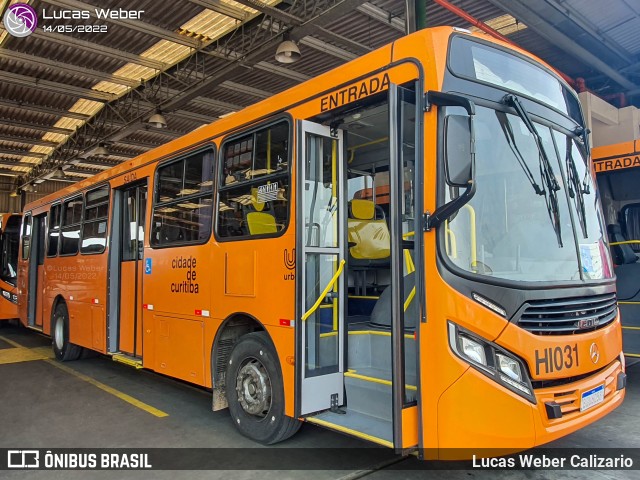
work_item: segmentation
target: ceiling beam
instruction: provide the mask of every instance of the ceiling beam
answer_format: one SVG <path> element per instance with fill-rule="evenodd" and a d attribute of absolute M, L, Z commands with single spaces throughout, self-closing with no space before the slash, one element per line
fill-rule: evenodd
<path fill-rule="evenodd" d="M 55 147 L 59 144 L 56 142 L 48 141 L 36 138 L 23 137 L 5 134 L 0 133 L 0 141 L 8 141 L 17 143 L 21 143 L 27 145 L 34 145 L 50 147 Z"/>
<path fill-rule="evenodd" d="M 292 80 L 301 83 L 307 81 L 312 78 L 307 75 L 303 74 L 279 65 L 275 65 L 265 61 L 261 61 L 251 66 L 246 66 L 245 68 L 253 69 L 253 68 L 273 74 L 278 75 L 289 80 Z"/>
<path fill-rule="evenodd" d="M 273 93 L 249 86 L 231 81 L 227 80 L 218 85 L 223 88 L 231 90 L 248 95 L 259 98 L 267 98 L 272 97 Z"/>
<path fill-rule="evenodd" d="M 64 135 L 69 135 L 75 131 L 71 129 L 57 127 L 38 124 L 10 119 L 0 118 L 0 127 L 5 125 L 8 126 L 27 129 L 31 129 L 51 133 L 61 134 Z"/>
<path fill-rule="evenodd" d="M 106 102 L 116 99 L 115 95 L 86 88 L 67 85 L 61 83 L 44 80 L 35 77 L 13 73 L 12 72 L 0 71 L 0 81 L 2 81 L 20 86 L 34 89 L 50 91 L 51 92 L 70 96 L 76 98 L 82 98 L 92 100 L 99 102 Z"/>
<path fill-rule="evenodd" d="M 14 120 L 12 119 L 0 118 L 0 126 L 4 125 L 21 128 L 30 129 L 51 133 L 66 135 L 70 135 L 76 131 L 74 129 L 70 129 L 27 122 Z M 183 136 L 189 132 L 182 132 L 165 129 L 156 129 L 152 127 L 144 128 L 145 131 L 149 131 L 151 133 L 166 137 L 169 139 L 161 143 Z M 68 116 L 64 114 L 69 112 L 61 111 L 61 116 Z M 0 105 L 2 105 L 1 100 Z"/>
<path fill-rule="evenodd" d="M 70 47 L 77 50 L 82 50 L 90 53 L 97 54 L 118 60 L 124 63 L 132 63 L 154 69 L 159 71 L 168 68 L 169 64 L 155 60 L 95 43 L 90 42 L 67 35 L 52 33 L 46 33 L 39 28 L 30 35 L 30 38 L 36 38 L 41 41 L 47 43 L 54 42 L 60 45 Z"/>
<path fill-rule="evenodd" d="M 0 154 L 13 155 L 22 157 L 25 156 L 42 159 L 48 155 L 40 153 L 32 152 L 26 150 L 18 150 L 14 149 L 0 148 Z"/>
<path fill-rule="evenodd" d="M 532 10 L 518 0 L 487 0 L 492 4 L 526 24 L 528 28 L 534 31 L 549 41 L 556 46 L 590 66 L 598 70 L 627 90 L 632 90 L 638 88 L 638 86 L 613 68 L 609 66 L 606 62 L 578 44 L 572 39 L 560 31 Z"/>
<path fill-rule="evenodd" d="M 0 99 L 0 107 L 14 108 L 23 109 L 39 113 L 43 113 L 58 117 L 64 117 L 82 120 L 86 120 L 92 117 L 85 114 L 70 112 L 66 110 L 40 105 L 31 104 L 11 99 Z"/>
<path fill-rule="evenodd" d="M 236 7 L 228 3 L 224 3 L 219 0 L 188 0 L 194 4 L 202 7 L 222 14 L 237 20 L 246 20 L 249 15 L 249 12 Z"/>
<path fill-rule="evenodd" d="M 400 18 L 385 10 L 370 3 L 366 2 L 359 6 L 356 10 L 379 22 L 391 27 L 400 32 L 405 33 L 405 22 Z"/>
<path fill-rule="evenodd" d="M 74 65 L 46 58 L 5 49 L 0 49 L 0 58 L 5 58 L 37 66 L 44 66 L 58 72 L 65 74 L 75 74 L 101 81 L 105 81 L 124 86 L 135 88 L 140 85 L 140 81 L 132 80 L 131 79 Z"/>

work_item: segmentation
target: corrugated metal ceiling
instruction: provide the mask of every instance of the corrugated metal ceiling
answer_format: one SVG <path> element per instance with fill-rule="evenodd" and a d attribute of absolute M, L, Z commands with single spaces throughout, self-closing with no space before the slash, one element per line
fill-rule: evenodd
<path fill-rule="evenodd" d="M 102 109 L 102 103 L 111 94 L 118 96 L 191 54 L 194 50 L 183 43 L 201 44 L 233 30 L 244 17 L 257 15 L 257 11 L 231 0 L 220 0 L 210 5 L 220 4 L 239 18 L 205 9 L 196 1 L 143 0 L 134 2 L 127 0 L 85 0 L 83 4 L 73 0 L 34 0 L 29 2 L 40 15 L 44 7 L 48 12 L 61 11 L 61 4 L 144 10 L 141 24 L 146 30 L 93 18 L 82 23 L 108 26 L 108 33 L 49 33 L 39 29 L 27 38 L 14 38 L 0 32 L 0 71 L 15 76 L 12 81 L 0 83 L 0 175 L 10 168 L 21 176 L 55 149 L 50 144 L 34 145 L 43 142 L 65 142 L 68 135 L 63 129 L 73 131 L 87 120 L 81 114 L 92 116 Z M 265 95 L 276 93 L 340 65 L 359 54 L 349 42 L 339 42 L 341 36 L 368 49 L 375 49 L 401 36 L 405 18 L 405 2 L 401 0 L 373 0 L 361 3 L 346 14 L 323 25 L 328 33 L 318 31 L 298 41 L 303 57 L 295 64 L 283 65 L 276 62 L 270 50 L 262 58 L 234 71 L 225 85 L 215 85 L 174 112 L 164 112 L 169 124 L 168 131 L 138 130 L 109 145 L 112 154 L 106 159 L 111 162 L 143 152 L 239 108 L 255 103 Z M 598 38 L 590 29 L 607 36 L 611 44 L 597 45 L 598 55 L 606 60 L 607 53 L 616 48 L 635 61 L 636 66 L 613 53 L 609 64 L 621 69 L 633 81 L 640 82 L 634 71 L 640 61 L 640 5 L 629 0 L 610 0 L 604 9 L 600 3 L 586 0 L 541 0 L 535 4 L 535 11 L 546 13 L 550 22 L 573 34 L 576 42 L 591 47 Z M 534 28 L 527 28 L 527 19 L 521 18 L 509 38 L 553 65 L 561 67 L 568 75 L 585 77 L 590 88 L 607 93 L 624 89 L 588 62 L 571 54 L 569 47 L 552 42 Z M 453 4 L 484 22 L 506 15 L 497 0 L 450 0 Z M 434 2 L 427 2 L 427 26 L 450 25 L 469 28 L 469 23 Z M 91 173 L 89 166 L 98 162 L 97 169 L 105 168 L 105 158 L 89 157 L 67 171 L 70 179 L 83 177 Z M 203 65 L 205 76 L 213 75 L 228 64 L 228 60 L 211 55 Z M 67 20 L 45 20 L 40 18 L 41 25 L 54 26 L 72 23 Z M 178 92 L 184 87 L 179 79 L 173 79 L 168 86 Z M 579 12 L 580 22 L 568 17 L 563 9 Z M 296 1 L 289 0 L 278 7 L 286 8 Z M 275 7 L 279 0 L 262 1 Z M 45 126 L 56 127 L 56 132 L 46 132 Z M 306 8 L 313 9 L 315 2 L 307 2 Z M 0 0 L 3 13 L 8 2 Z M 17 100 L 24 103 L 24 107 L 15 106 Z M 524 5 L 524 0 L 511 0 Z M 185 39 L 177 44 L 175 38 Z"/>

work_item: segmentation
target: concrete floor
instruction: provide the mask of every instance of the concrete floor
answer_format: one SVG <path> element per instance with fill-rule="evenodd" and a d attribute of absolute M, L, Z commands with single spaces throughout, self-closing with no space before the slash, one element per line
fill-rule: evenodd
<path fill-rule="evenodd" d="M 0 321 L 0 448 L 91 448 L 122 447 L 139 448 L 164 447 L 237 448 L 258 446 L 235 431 L 227 411 L 210 412 L 210 393 L 146 371 L 138 371 L 101 356 L 93 356 L 59 366 L 50 357 L 50 339 Z M 308 480 L 340 478 L 378 480 L 390 478 L 417 479 L 428 478 L 445 480 L 506 478 L 534 480 L 558 478 L 577 479 L 639 479 L 639 471 L 441 471 L 410 470 L 416 459 L 402 459 L 389 450 L 375 448 L 368 452 L 357 451 L 362 458 L 360 467 L 351 471 L 312 470 L 298 471 L 257 471 L 245 470 L 223 471 L 90 471 L 78 472 L 60 471 L 0 472 L 0 478 L 43 478 L 50 479 L 87 478 L 106 479 L 125 478 L 174 479 L 178 478 L 201 479 L 280 479 L 301 478 Z M 583 447 L 640 448 L 640 360 L 628 359 L 628 392 L 623 406 L 602 420 L 552 444 L 556 447 Z M 363 448 L 372 446 L 357 439 L 304 423 L 299 433 L 279 448 L 303 448 L 307 451 L 324 447 Z M 159 417 L 122 399 L 122 395 L 153 407 L 168 416 Z"/>

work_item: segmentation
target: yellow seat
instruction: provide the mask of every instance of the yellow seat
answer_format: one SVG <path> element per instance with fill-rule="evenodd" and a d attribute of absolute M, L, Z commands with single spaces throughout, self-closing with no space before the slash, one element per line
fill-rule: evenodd
<path fill-rule="evenodd" d="M 385 219 L 375 219 L 376 208 L 375 203 L 369 200 L 355 199 L 350 202 L 350 215 L 348 221 L 348 240 L 352 246 L 349 249 L 351 266 L 379 266 L 387 263 L 390 255 L 390 234 Z"/>
<path fill-rule="evenodd" d="M 246 216 L 247 223 L 250 235 L 255 235 L 277 233 L 278 229 L 274 216 L 268 213 L 262 212 L 249 212 Z"/>

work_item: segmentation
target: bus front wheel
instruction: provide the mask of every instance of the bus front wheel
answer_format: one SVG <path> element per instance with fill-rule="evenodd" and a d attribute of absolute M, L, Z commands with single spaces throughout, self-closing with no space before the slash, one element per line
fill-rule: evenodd
<path fill-rule="evenodd" d="M 70 343 L 69 338 L 69 317 L 66 305 L 60 302 L 55 309 L 52 324 L 52 341 L 54 354 L 59 361 L 70 361 L 77 360 L 80 356 L 82 352 L 82 347 Z"/>
<path fill-rule="evenodd" d="M 263 444 L 273 444 L 283 441 L 297 432 L 302 422 L 284 414 L 284 393 L 283 382 L 275 349 L 264 332 L 254 332 L 241 337 L 231 353 L 227 367 L 226 382 L 226 394 L 230 412 L 235 425 L 242 434 Z"/>

